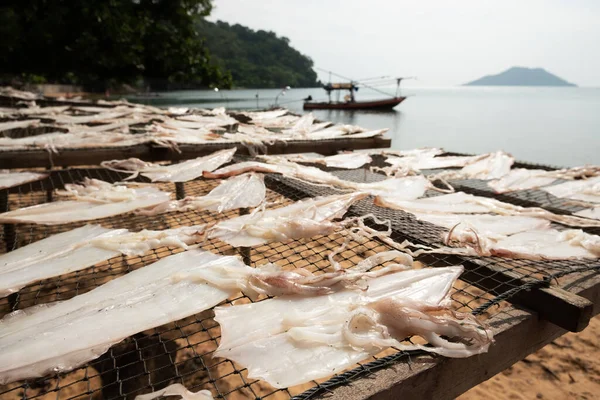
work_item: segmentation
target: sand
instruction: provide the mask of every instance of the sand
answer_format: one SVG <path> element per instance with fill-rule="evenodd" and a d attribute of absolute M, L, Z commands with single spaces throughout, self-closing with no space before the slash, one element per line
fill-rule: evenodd
<path fill-rule="evenodd" d="M 532 354 L 494 377 L 467 392 L 457 399 L 462 400 L 491 399 L 548 399 L 552 400 L 573 399 L 600 399 L 600 315 L 592 319 L 589 326 L 581 333 L 569 333 L 557 339 L 537 352 Z"/>

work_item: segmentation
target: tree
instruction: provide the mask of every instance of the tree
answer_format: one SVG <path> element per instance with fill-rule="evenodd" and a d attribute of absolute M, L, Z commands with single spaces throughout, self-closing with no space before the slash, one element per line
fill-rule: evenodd
<path fill-rule="evenodd" d="M 0 73 L 11 75 L 40 76 L 50 81 L 61 83 L 81 83 L 97 87 L 105 87 L 117 83 L 131 83 L 143 78 L 157 85 L 179 82 L 184 82 L 207 87 L 215 85 L 228 87 L 232 78 L 210 62 L 209 52 L 195 30 L 195 18 L 209 15 L 212 8 L 211 0 L 82 0 L 75 3 L 63 0 L 4 0 L 0 6 Z"/>
<path fill-rule="evenodd" d="M 313 87 L 318 85 L 317 75 L 313 69 L 313 61 L 309 58 L 290 46 L 290 40 L 284 37 L 278 37 L 275 33 L 262 30 L 255 31 L 238 24 L 233 25 L 220 21 L 213 23 L 199 17 L 197 24 L 197 29 L 201 37 L 203 37 L 214 61 L 224 69 L 230 71 L 235 85 L 242 87 L 283 87 L 287 86 L 300 87 Z"/>

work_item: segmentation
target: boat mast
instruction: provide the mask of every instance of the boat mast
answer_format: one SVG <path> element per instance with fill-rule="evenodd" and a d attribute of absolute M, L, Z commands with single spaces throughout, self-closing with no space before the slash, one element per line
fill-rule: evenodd
<path fill-rule="evenodd" d="M 331 86 L 331 76 L 332 72 L 330 70 L 329 72 L 329 86 Z M 331 91 L 327 91 L 329 100 L 329 103 L 331 103 Z"/>
<path fill-rule="evenodd" d="M 399 97 L 399 92 L 400 84 L 403 78 L 397 78 L 396 80 L 397 84 L 396 93 L 395 92 L 395 97 Z"/>

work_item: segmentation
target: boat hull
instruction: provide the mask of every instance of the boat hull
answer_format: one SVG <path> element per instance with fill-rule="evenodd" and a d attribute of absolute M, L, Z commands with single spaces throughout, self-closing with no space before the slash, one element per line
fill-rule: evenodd
<path fill-rule="evenodd" d="M 304 110 L 319 109 L 332 109 L 355 110 L 367 110 L 388 109 L 392 109 L 406 99 L 406 97 L 396 97 L 390 99 L 369 101 L 337 103 L 321 102 L 305 102 L 303 106 Z"/>

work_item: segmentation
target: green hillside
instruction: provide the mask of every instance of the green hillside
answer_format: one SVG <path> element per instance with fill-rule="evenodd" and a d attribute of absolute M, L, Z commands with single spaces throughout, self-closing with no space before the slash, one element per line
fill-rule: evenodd
<path fill-rule="evenodd" d="M 297 87 L 313 87 L 318 85 L 317 74 L 312 70 L 313 63 L 311 59 L 290 46 L 288 38 L 278 37 L 275 33 L 262 30 L 256 31 L 238 24 L 233 25 L 219 21 L 215 23 L 200 19 L 197 23 L 198 34 L 205 39 L 204 43 L 211 55 L 211 63 L 231 73 L 234 87 L 261 88 L 275 88 L 288 86 Z"/>

